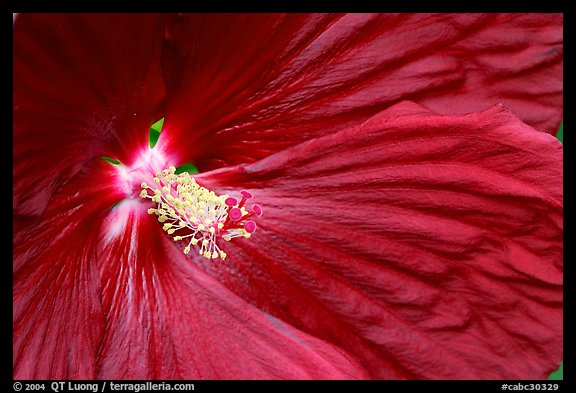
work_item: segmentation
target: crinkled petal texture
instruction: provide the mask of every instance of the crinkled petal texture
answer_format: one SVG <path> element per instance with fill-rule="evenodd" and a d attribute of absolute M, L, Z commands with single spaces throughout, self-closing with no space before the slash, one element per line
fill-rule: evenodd
<path fill-rule="evenodd" d="M 163 69 L 169 93 L 164 137 L 180 160 L 195 162 L 202 171 L 257 160 L 282 149 L 367 118 L 403 99 L 417 101 L 442 114 L 462 114 L 486 109 L 501 102 L 528 124 L 541 131 L 555 133 L 562 118 L 562 16 L 558 14 L 345 14 L 289 14 L 199 14 L 178 16 L 171 19 L 167 29 L 167 42 L 163 55 Z"/>
<path fill-rule="evenodd" d="M 195 267 L 164 233 L 155 220 L 146 214 L 146 206 L 139 204 L 122 207 L 103 228 L 102 251 L 99 261 L 103 288 L 102 297 L 104 313 L 108 319 L 100 355 L 101 364 L 98 377 L 108 379 L 328 379 L 367 378 L 366 372 L 341 350 L 332 345 L 303 333 L 243 301 L 218 282 Z M 123 228 L 118 234 L 115 228 Z"/>
<path fill-rule="evenodd" d="M 95 377 L 97 359 L 95 355 L 98 351 L 105 326 L 105 318 L 102 311 L 100 278 L 96 263 L 100 224 L 112 206 L 122 198 L 113 187 L 115 177 L 109 164 L 98 159 L 88 164 L 83 174 L 68 182 L 65 188 L 51 201 L 41 218 L 15 218 L 14 232 L 13 301 L 13 367 L 14 379 L 90 379 Z"/>
<path fill-rule="evenodd" d="M 309 141 L 255 163 L 200 175 L 197 181 L 222 193 L 245 187 L 266 210 L 258 222 L 258 230 L 250 239 L 225 243 L 228 259 L 215 263 L 196 256 L 195 263 L 260 308 L 283 321 L 339 347 L 356 357 L 373 378 L 472 379 L 543 379 L 558 366 L 562 358 L 562 155 L 560 143 L 548 134 L 536 132 L 500 105 L 480 113 L 457 116 L 440 116 L 407 101 L 396 105 L 361 124 L 325 137 Z"/>
<path fill-rule="evenodd" d="M 115 168 L 98 159 L 67 185 L 50 202 L 41 219 L 17 219 L 15 223 L 14 252 L 13 324 L 14 378 L 19 379 L 363 379 L 370 377 L 362 366 L 341 349 L 291 327 L 240 299 L 216 280 L 194 266 L 146 213 L 146 206 L 139 201 L 126 199 L 112 185 L 118 181 Z"/>
<path fill-rule="evenodd" d="M 79 172 L 87 161 L 94 157 L 106 155 L 129 164 L 135 146 L 145 144 L 150 124 L 160 117 L 163 84 L 158 61 L 164 30 L 163 18 L 157 15 L 87 14 L 20 14 L 14 24 L 14 89 L 13 94 L 14 134 L 14 206 L 16 214 L 37 215 L 42 212 L 52 194 Z"/>

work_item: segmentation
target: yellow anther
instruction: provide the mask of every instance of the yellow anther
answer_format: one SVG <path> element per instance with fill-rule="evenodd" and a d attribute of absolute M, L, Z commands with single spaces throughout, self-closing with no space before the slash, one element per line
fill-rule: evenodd
<path fill-rule="evenodd" d="M 167 223 L 163 225 L 163 230 L 167 230 L 172 227 L 172 224 L 171 223 Z"/>
<path fill-rule="evenodd" d="M 166 193 L 164 194 L 169 194 L 170 192 L 170 188 L 166 186 L 163 186 L 162 188 L 162 192 Z"/>
<path fill-rule="evenodd" d="M 176 236 L 173 238 L 175 242 L 176 241 L 182 240 L 182 236 Z"/>
<path fill-rule="evenodd" d="M 221 222 L 219 222 L 218 225 L 218 229 L 222 229 L 224 226 L 225 225 Z"/>
<path fill-rule="evenodd" d="M 209 232 L 212 234 L 216 233 L 215 232 L 215 228 L 214 227 L 210 227 Z"/>
<path fill-rule="evenodd" d="M 214 251 L 212 254 L 212 259 L 214 259 L 218 258 L 218 254 L 219 255 L 217 251 Z"/>
<path fill-rule="evenodd" d="M 188 254 L 190 251 L 190 247 L 188 246 L 186 246 L 183 251 L 185 253 L 183 254 Z"/>
<path fill-rule="evenodd" d="M 205 251 L 203 254 L 204 257 L 208 259 L 211 259 L 211 253 L 209 251 Z"/>
<path fill-rule="evenodd" d="M 158 211 L 156 209 L 150 208 L 147 210 L 148 214 L 154 214 Z"/>
<path fill-rule="evenodd" d="M 146 183 L 144 182 L 141 183 L 141 188 L 147 188 L 148 187 Z"/>
<path fill-rule="evenodd" d="M 199 224 L 198 227 L 197 227 L 199 231 L 203 231 L 205 228 L 206 227 L 202 224 Z"/>
<path fill-rule="evenodd" d="M 202 246 L 208 246 L 209 242 L 207 239 L 204 239 L 202 242 Z"/>
<path fill-rule="evenodd" d="M 160 179 L 158 177 L 154 177 L 154 182 L 158 184 L 160 183 Z"/>
<path fill-rule="evenodd" d="M 220 256 L 223 261 L 225 259 L 227 255 L 224 251 L 220 251 Z"/>
<path fill-rule="evenodd" d="M 193 238 L 191 241 L 192 246 L 193 245 L 197 245 L 199 241 L 197 238 Z"/>
<path fill-rule="evenodd" d="M 146 190 L 142 190 L 140 193 L 140 197 L 143 198 L 147 197 L 148 195 L 147 191 Z"/>
<path fill-rule="evenodd" d="M 186 222 L 181 220 L 179 223 L 180 228 L 181 227 L 185 227 L 186 226 Z"/>
<path fill-rule="evenodd" d="M 175 173 L 176 169 L 174 166 L 170 166 L 169 169 L 170 173 L 173 173 L 171 174 Z"/>
<path fill-rule="evenodd" d="M 177 230 L 173 228 L 171 229 L 170 229 L 166 232 L 171 235 L 172 234 Z"/>

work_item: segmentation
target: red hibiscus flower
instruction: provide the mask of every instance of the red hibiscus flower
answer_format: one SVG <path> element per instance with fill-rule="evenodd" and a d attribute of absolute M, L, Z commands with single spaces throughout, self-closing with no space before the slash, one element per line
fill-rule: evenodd
<path fill-rule="evenodd" d="M 550 135 L 561 122 L 562 18 L 558 15 L 160 15 L 23 15 L 17 16 L 14 28 L 14 340 L 14 377 L 18 379 L 180 379 L 406 379 L 545 378 L 562 359 L 562 146 Z M 165 116 L 165 125 L 155 148 L 148 147 L 149 125 Z M 191 176 L 173 171 L 183 163 L 194 163 L 202 173 Z M 112 165 L 101 157 L 112 157 L 122 165 Z"/>

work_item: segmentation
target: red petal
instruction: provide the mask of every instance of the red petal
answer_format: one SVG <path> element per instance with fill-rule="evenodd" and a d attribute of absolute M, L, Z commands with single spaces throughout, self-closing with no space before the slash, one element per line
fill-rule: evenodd
<path fill-rule="evenodd" d="M 104 215 L 120 197 L 108 184 L 112 184 L 111 167 L 102 161 L 90 166 L 84 174 L 73 181 L 52 200 L 41 219 L 21 218 L 15 217 L 14 231 L 13 316 L 14 379 L 90 379 L 95 377 L 98 348 L 105 328 L 100 299 L 100 283 L 95 258 L 98 231 Z"/>
<path fill-rule="evenodd" d="M 124 195 L 116 191 L 115 169 L 99 160 L 82 175 L 72 181 L 50 202 L 41 219 L 15 217 L 14 256 L 14 361 L 14 379 L 25 379 L 160 378 L 243 378 L 367 378 L 365 371 L 340 349 L 305 334 L 242 301 L 212 278 L 199 271 L 169 241 L 153 218 L 148 216 L 139 201 L 126 200 L 109 210 Z"/>
<path fill-rule="evenodd" d="M 144 146 L 147 142 L 150 124 L 157 119 L 159 102 L 163 97 L 163 89 L 158 60 L 163 28 L 160 17 L 151 15 L 69 14 L 21 14 L 14 24 L 14 206 L 18 214 L 39 214 L 44 208 L 51 195 L 82 168 L 83 164 L 93 157 L 105 155 L 129 163 L 131 150 L 137 145 Z"/>
<path fill-rule="evenodd" d="M 102 233 L 102 241 L 98 249 L 101 275 L 103 282 L 102 302 L 107 321 L 106 330 L 100 355 L 99 379 L 269 379 L 366 378 L 365 372 L 340 350 L 331 345 L 302 333 L 271 316 L 247 304 L 212 278 L 198 270 L 166 236 L 155 220 L 147 215 L 143 205 L 125 203 L 110 215 Z"/>
<path fill-rule="evenodd" d="M 506 15 L 455 14 L 378 15 L 360 14 L 338 15 L 334 14 L 312 15 L 294 14 L 210 15 L 203 14 L 178 17 L 171 23 L 164 58 L 164 70 L 171 94 L 167 107 L 164 139 L 170 148 L 178 152 L 182 161 L 193 161 L 203 170 L 244 162 L 251 162 L 287 147 L 367 118 L 394 103 L 407 98 L 419 101 L 443 114 L 465 113 L 485 109 L 501 101 L 529 124 L 543 131 L 555 133 L 562 116 L 562 16 L 539 14 Z"/>
<path fill-rule="evenodd" d="M 265 209 L 265 215 L 258 219 L 258 230 L 251 239 L 226 243 L 227 259 L 205 268 L 247 300 L 302 330 L 350 352 L 377 378 L 465 378 L 522 379 L 545 378 L 562 360 L 562 151 L 560 143 L 548 134 L 535 132 L 499 105 L 481 113 L 449 117 L 437 116 L 412 103 L 401 103 L 370 119 L 367 123 L 298 145 L 251 165 L 209 173 L 196 177 L 204 186 L 234 195 L 231 190 L 247 189 Z"/>

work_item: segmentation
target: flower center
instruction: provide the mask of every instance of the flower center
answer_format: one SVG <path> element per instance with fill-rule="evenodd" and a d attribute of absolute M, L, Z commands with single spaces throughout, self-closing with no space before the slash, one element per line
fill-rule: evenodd
<path fill-rule="evenodd" d="M 186 172 L 175 174 L 176 169 L 173 165 L 156 174 L 153 187 L 143 182 L 140 197 L 150 199 L 157 204 L 155 208 L 148 209 L 148 214 L 155 214 L 159 222 L 163 223 L 163 229 L 177 241 L 185 240 L 188 242 L 183 251 L 187 255 L 194 245 L 200 255 L 208 259 L 225 259 L 227 254 L 218 246 L 217 239 L 221 238 L 227 241 L 237 237 L 249 238 L 256 229 L 256 223 L 247 218 L 262 215 L 262 209 L 257 205 L 252 205 L 252 211 L 248 212 L 244 206 L 247 200 L 252 198 L 251 194 L 246 191 L 241 192 L 242 198 L 240 202 L 228 195 L 217 195 L 213 192 L 201 186 Z"/>

